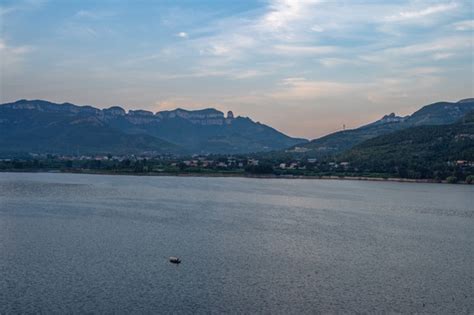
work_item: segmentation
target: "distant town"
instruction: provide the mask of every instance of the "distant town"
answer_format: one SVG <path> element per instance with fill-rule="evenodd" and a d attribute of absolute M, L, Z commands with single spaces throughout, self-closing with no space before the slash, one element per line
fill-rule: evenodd
<path fill-rule="evenodd" d="M 33 167 L 44 168 L 56 168 L 60 166 L 66 169 L 72 169 L 76 168 L 83 169 L 126 169 L 138 172 L 175 172 L 180 171 L 195 172 L 204 171 L 239 172 L 246 171 L 254 173 L 271 173 L 275 170 L 290 171 L 301 171 L 312 170 L 316 167 L 320 167 L 324 164 L 328 170 L 342 169 L 346 170 L 350 167 L 350 162 L 322 162 L 315 158 L 306 158 L 288 159 L 284 162 L 280 159 L 273 160 L 242 155 L 200 155 L 196 154 L 182 157 L 175 155 L 155 155 L 157 156 L 143 155 L 140 156 L 132 155 L 66 155 L 29 153 L 29 157 L 0 159 L 1 164 L 4 168 L 8 165 L 14 169 L 29 168 Z"/>
<path fill-rule="evenodd" d="M 416 175 L 403 177 L 398 174 L 377 173 L 362 169 L 347 161 L 324 159 L 303 156 L 296 158 L 292 155 L 272 154 L 272 153 L 249 155 L 217 155 L 211 154 L 183 156 L 169 154 L 165 155 L 114 155 L 110 154 L 90 155 L 67 155 L 30 153 L 24 157 L 0 159 L 0 171 L 54 171 L 78 173 L 156 175 L 222 176 L 233 176 L 301 178 L 345 178 L 407 181 L 440 182 L 454 183 L 461 182 L 472 184 L 474 179 L 471 174 L 474 169 L 474 161 L 460 160 L 450 161 L 446 163 L 445 167 L 454 173 L 459 174 L 458 177 L 436 178 L 425 178 Z"/>

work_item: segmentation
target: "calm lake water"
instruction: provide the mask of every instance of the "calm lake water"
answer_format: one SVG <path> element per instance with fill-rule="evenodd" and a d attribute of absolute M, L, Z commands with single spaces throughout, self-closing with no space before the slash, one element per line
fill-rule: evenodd
<path fill-rule="evenodd" d="M 331 312 L 474 313 L 474 186 L 455 185 L 323 180 L 292 180 L 225 178 L 146 177 L 58 174 L 22 174 L 0 173 L 0 313 L 34 312 L 51 313 L 87 312 L 216 313 L 300 313 Z M 184 262 L 177 266 L 169 263 L 166 257 L 178 255 Z"/>

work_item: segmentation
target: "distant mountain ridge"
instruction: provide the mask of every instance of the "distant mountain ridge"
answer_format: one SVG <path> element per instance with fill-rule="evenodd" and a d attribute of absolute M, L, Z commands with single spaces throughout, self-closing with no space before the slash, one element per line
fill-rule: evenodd
<path fill-rule="evenodd" d="M 307 140 L 296 138 L 292 138 L 266 125 L 255 122 L 246 117 L 235 117 L 231 111 L 225 116 L 222 112 L 212 108 L 193 110 L 176 109 L 154 113 L 146 110 L 125 110 L 118 106 L 102 109 L 87 105 L 80 106 L 69 103 L 58 104 L 42 100 L 20 100 L 15 102 L 0 105 L 0 151 L 44 152 L 69 153 L 141 153 L 145 152 L 166 153 L 241 153 L 283 149 Z"/>
<path fill-rule="evenodd" d="M 439 102 L 424 106 L 419 110 L 410 115 L 403 117 L 397 116 L 393 113 L 386 115 L 379 120 L 360 127 L 355 129 L 339 131 L 311 141 L 302 145 L 298 145 L 300 153 L 302 151 L 307 155 L 318 157 L 322 157 L 336 155 L 352 148 L 358 144 L 381 135 L 389 134 L 396 131 L 416 126 L 431 125 L 443 125 L 452 124 L 474 109 L 474 98 L 459 101 L 454 103 L 450 102 Z M 293 151 L 293 148 L 288 151 Z"/>
<path fill-rule="evenodd" d="M 438 178 L 443 179 L 453 174 L 449 166 L 454 163 L 460 166 L 469 166 L 474 160 L 474 111 L 471 111 L 453 124 L 419 125 L 376 137 L 357 145 L 339 156 L 338 160 L 350 162 L 352 166 L 357 168 L 361 171 L 396 174 L 401 177 L 422 178 Z"/>
<path fill-rule="evenodd" d="M 59 104 L 41 100 L 27 100 L 24 99 L 11 103 L 0 104 L 3 109 L 28 110 L 35 110 L 43 112 L 89 115 L 92 114 L 102 119 L 109 119 L 119 117 L 126 117 L 131 123 L 140 124 L 152 121 L 160 121 L 164 119 L 179 117 L 189 120 L 194 123 L 202 123 L 202 120 L 215 119 L 214 124 L 221 124 L 224 122 L 219 120 L 225 119 L 224 114 L 216 109 L 210 108 L 199 110 L 190 111 L 179 108 L 172 110 L 162 111 L 155 113 L 145 110 L 132 110 L 126 111 L 121 107 L 117 106 L 101 109 L 88 105 L 81 106 L 68 103 Z M 135 118 L 144 118 L 144 120 L 138 120 Z"/>

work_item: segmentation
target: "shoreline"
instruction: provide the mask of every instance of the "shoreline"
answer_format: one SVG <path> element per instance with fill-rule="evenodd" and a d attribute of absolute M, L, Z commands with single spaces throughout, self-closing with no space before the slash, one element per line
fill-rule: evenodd
<path fill-rule="evenodd" d="M 0 173 L 48 173 L 71 174 L 98 175 L 108 175 L 112 176 L 119 175 L 125 176 L 174 177 L 192 177 L 225 178 L 241 178 L 264 179 L 296 179 L 319 180 L 342 180 L 363 181 L 386 182 L 411 183 L 447 184 L 449 183 L 445 180 L 421 179 L 414 179 L 390 177 L 385 178 L 381 177 L 353 176 L 335 176 L 293 175 L 285 175 L 263 174 L 259 175 L 242 173 L 184 173 L 160 173 L 154 172 L 142 173 L 120 172 L 106 172 L 86 170 L 77 171 L 51 170 L 6 170 L 4 171 L 0 171 Z M 455 184 L 468 185 L 467 183 L 463 182 L 453 183 Z"/>

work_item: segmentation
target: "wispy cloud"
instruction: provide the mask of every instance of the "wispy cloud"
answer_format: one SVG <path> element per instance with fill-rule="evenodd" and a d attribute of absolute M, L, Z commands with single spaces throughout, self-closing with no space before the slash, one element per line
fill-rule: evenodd
<path fill-rule="evenodd" d="M 319 33 L 324 31 L 324 28 L 322 26 L 318 25 L 314 25 L 309 29 L 314 32 L 318 32 Z"/>
<path fill-rule="evenodd" d="M 308 100 L 312 100 L 337 95 L 345 94 L 356 88 L 357 84 L 352 84 L 333 81 L 317 81 L 307 80 L 304 78 L 300 78 L 286 78 L 280 82 L 280 87 L 275 92 L 271 93 L 270 97 L 280 100 L 291 100 L 295 101 Z"/>
<path fill-rule="evenodd" d="M 84 9 L 77 11 L 74 16 L 76 18 L 80 18 L 93 19 L 97 20 L 115 16 L 118 14 L 114 11 L 108 10 L 87 10 Z"/>
<path fill-rule="evenodd" d="M 4 71 L 11 71 L 15 70 L 15 67 L 19 65 L 24 59 L 25 55 L 33 51 L 33 47 L 25 45 L 20 46 L 16 46 L 8 45 L 5 40 L 0 38 L 0 68 Z"/>
<path fill-rule="evenodd" d="M 64 38 L 71 39 L 96 39 L 100 36 L 100 32 L 96 27 L 88 25 L 73 23 L 69 23 L 58 30 L 59 34 L 61 34 Z"/>
<path fill-rule="evenodd" d="M 448 11 L 452 10 L 458 7 L 458 4 L 454 2 L 449 2 L 451 3 L 439 4 L 427 7 L 417 10 L 407 11 L 403 11 L 396 14 L 385 17 L 386 21 L 394 22 L 401 21 L 424 18 L 431 15 L 438 14 Z"/>
<path fill-rule="evenodd" d="M 331 68 L 331 67 L 335 67 L 349 65 L 358 65 L 362 63 L 360 60 L 353 58 L 354 59 L 340 58 L 334 58 L 328 57 L 330 58 L 323 58 L 318 61 L 323 65 L 323 66 Z"/>
<path fill-rule="evenodd" d="M 267 31 L 281 31 L 288 30 L 292 25 L 294 23 L 301 20 L 309 18 L 311 15 L 309 11 L 310 7 L 320 2 L 321 1 L 315 0 L 274 0 L 270 1 L 269 12 L 262 17 L 258 23 L 258 26 Z"/>
<path fill-rule="evenodd" d="M 13 12 L 17 10 L 17 7 L 12 7 L 14 6 L 8 7 L 4 6 L 0 6 L 0 17 L 8 14 Z"/>
<path fill-rule="evenodd" d="M 48 0 L 19 0 L 14 3 L 15 4 L 9 5 L 0 5 L 0 17 L 4 16 L 5 15 L 12 14 L 15 12 L 25 10 L 31 10 L 36 9 L 40 7 L 45 4 Z"/>
<path fill-rule="evenodd" d="M 459 50 L 465 48 L 469 48 L 472 44 L 469 39 L 469 37 L 461 36 L 451 36 L 433 40 L 429 42 L 404 46 L 395 48 L 389 48 L 384 51 L 389 54 L 402 55 L 409 55 L 430 53 L 435 52 L 446 52 Z"/>
<path fill-rule="evenodd" d="M 194 50 L 198 51 L 201 56 L 211 56 L 220 58 L 216 64 L 221 64 L 221 62 L 225 60 L 225 62 L 231 61 L 242 58 L 244 56 L 249 54 L 253 49 L 259 45 L 259 42 L 253 37 L 240 32 L 236 32 L 232 33 L 223 33 L 208 37 L 202 37 L 189 43 Z"/>
<path fill-rule="evenodd" d="M 310 46 L 285 45 L 276 45 L 273 47 L 276 53 L 284 54 L 289 55 L 316 55 L 327 54 L 335 52 L 337 48 L 333 46 L 316 46 L 318 45 Z"/>
<path fill-rule="evenodd" d="M 474 29 L 474 20 L 467 20 L 463 21 L 457 22 L 453 24 L 454 29 L 458 31 L 473 31 Z"/>

